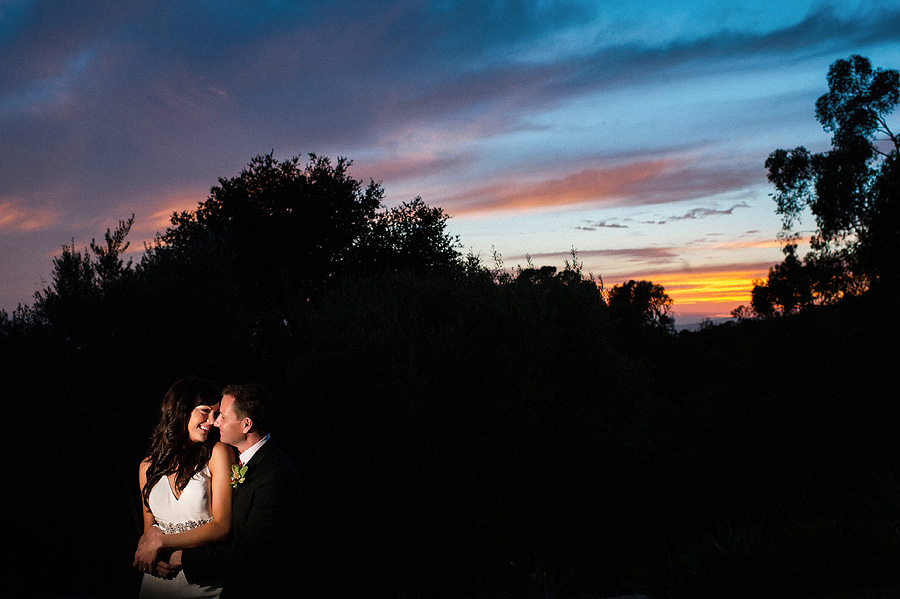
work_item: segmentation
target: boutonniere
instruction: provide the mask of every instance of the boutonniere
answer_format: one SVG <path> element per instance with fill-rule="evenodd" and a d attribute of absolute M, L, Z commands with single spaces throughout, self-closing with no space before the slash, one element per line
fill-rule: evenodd
<path fill-rule="evenodd" d="M 247 466 L 240 463 L 232 465 L 232 469 L 230 486 L 233 488 L 237 488 L 237 486 L 245 481 L 245 477 L 247 470 Z"/>

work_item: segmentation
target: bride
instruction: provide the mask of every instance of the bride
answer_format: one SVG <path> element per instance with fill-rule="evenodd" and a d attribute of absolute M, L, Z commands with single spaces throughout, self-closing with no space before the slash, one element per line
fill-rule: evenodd
<path fill-rule="evenodd" d="M 232 508 L 231 467 L 236 461 L 232 447 L 217 441 L 213 425 L 219 411 L 221 392 L 217 386 L 203 379 L 189 377 L 177 381 L 168 391 L 162 403 L 160 420 L 151 436 L 149 454 L 140 465 L 139 474 L 143 507 L 143 533 L 135 553 L 134 566 L 144 573 L 140 593 L 141 599 L 160 597 L 177 598 L 220 597 L 222 584 L 212 581 L 206 585 L 188 584 L 183 571 L 166 580 L 155 571 L 157 562 L 173 550 L 201 546 L 225 539 L 230 529 Z"/>

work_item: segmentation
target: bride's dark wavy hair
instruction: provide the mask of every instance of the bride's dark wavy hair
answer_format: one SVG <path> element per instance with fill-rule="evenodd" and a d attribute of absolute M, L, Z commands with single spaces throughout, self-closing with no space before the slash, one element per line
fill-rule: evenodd
<path fill-rule="evenodd" d="M 189 437 L 187 428 L 193 410 L 199 405 L 213 405 L 219 402 L 222 396 L 220 388 L 210 381 L 196 377 L 186 377 L 173 384 L 167 392 L 160 408 L 160 419 L 151 436 L 148 453 L 149 464 L 146 473 L 146 483 L 141 491 L 145 505 L 149 506 L 149 495 L 152 488 L 163 477 L 176 472 L 175 489 L 179 492 L 183 490 L 191 478 L 205 467 L 209 460 L 217 438 L 212 432 L 205 442 L 192 442 Z"/>

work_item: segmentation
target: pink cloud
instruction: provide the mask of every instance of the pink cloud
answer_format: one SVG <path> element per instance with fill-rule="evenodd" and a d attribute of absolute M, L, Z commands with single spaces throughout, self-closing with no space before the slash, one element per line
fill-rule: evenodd
<path fill-rule="evenodd" d="M 417 178 L 454 170 L 472 162 L 472 158 L 460 155 L 446 156 L 440 156 L 430 152 L 421 152 L 417 153 L 409 153 L 376 160 L 362 160 L 354 161 L 353 176 L 364 180 L 373 179 L 377 181 L 387 181 L 392 182 L 412 180 Z"/>
<path fill-rule="evenodd" d="M 586 169 L 558 178 L 534 182 L 511 181 L 487 186 L 449 198 L 443 203 L 456 215 L 488 211 L 538 211 L 545 208 L 560 207 L 591 202 L 618 202 L 630 196 L 638 184 L 649 179 L 662 177 L 673 166 L 670 160 L 661 160 L 637 162 L 624 166 Z"/>
<path fill-rule="evenodd" d="M 761 177 L 755 170 L 734 170 L 680 157 L 636 161 L 611 167 L 587 168 L 558 177 L 534 181 L 525 179 L 521 174 L 511 175 L 509 180 L 481 187 L 443 199 L 442 204 L 454 216 L 499 211 L 537 212 L 542 210 L 589 204 L 617 205 L 626 204 L 636 205 L 664 203 L 702 197 L 745 187 Z"/>
<path fill-rule="evenodd" d="M 14 201 L 0 202 L 0 231 L 9 232 L 29 232 L 44 229 L 56 223 L 58 219 L 58 215 L 49 210 L 24 208 Z"/>

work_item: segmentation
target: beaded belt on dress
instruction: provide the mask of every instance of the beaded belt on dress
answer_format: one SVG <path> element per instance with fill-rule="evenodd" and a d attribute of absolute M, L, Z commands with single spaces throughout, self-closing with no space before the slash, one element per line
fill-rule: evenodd
<path fill-rule="evenodd" d="M 166 534 L 171 534 L 188 531 L 210 522 L 214 519 L 209 517 L 208 519 L 174 523 L 157 520 L 156 525 L 158 527 Z"/>

